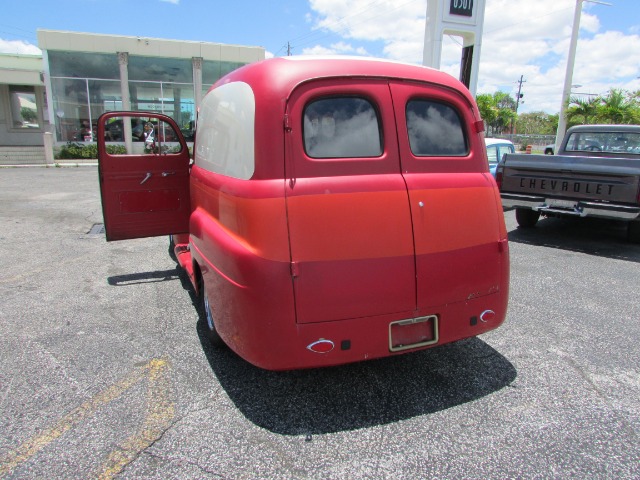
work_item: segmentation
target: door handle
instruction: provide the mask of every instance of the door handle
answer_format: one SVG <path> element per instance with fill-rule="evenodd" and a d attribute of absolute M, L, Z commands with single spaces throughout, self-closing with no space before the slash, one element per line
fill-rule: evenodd
<path fill-rule="evenodd" d="M 145 177 L 140 183 L 140 185 L 144 184 L 145 182 L 151 178 L 152 174 L 153 173 L 147 172 Z"/>
<path fill-rule="evenodd" d="M 172 171 L 173 172 L 162 172 L 162 177 L 166 177 L 170 175 L 175 175 L 176 172 Z"/>

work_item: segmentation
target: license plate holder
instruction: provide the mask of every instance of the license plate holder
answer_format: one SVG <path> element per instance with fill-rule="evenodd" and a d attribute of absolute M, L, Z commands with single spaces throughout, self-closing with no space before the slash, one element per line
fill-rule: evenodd
<path fill-rule="evenodd" d="M 438 331 L 438 318 L 436 314 L 427 316 L 396 321 L 389 324 L 389 351 L 394 352 L 436 344 L 439 340 Z"/>

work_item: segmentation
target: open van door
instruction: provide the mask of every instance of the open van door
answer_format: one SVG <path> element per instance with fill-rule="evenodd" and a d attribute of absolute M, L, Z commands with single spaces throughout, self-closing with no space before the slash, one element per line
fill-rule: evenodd
<path fill-rule="evenodd" d="M 97 136 L 100 186 L 104 221 L 107 241 L 166 235 L 189 232 L 190 201 L 189 182 L 190 162 L 188 146 L 174 120 L 165 115 L 142 112 L 108 112 L 99 117 Z M 130 151 L 124 152 L 123 142 L 130 136 Z"/>

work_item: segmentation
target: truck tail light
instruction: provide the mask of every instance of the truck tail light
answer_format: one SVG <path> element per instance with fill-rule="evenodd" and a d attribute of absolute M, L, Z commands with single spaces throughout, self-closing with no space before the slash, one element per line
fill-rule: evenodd
<path fill-rule="evenodd" d="M 501 169 L 497 170 L 495 179 L 499 190 L 501 190 L 502 186 L 503 174 Z"/>

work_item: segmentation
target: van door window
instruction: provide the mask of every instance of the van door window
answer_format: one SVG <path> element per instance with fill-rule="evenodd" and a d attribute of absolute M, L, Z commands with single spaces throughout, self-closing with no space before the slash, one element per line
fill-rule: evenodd
<path fill-rule="evenodd" d="M 383 150 L 378 114 L 372 104 L 366 99 L 354 97 L 343 97 L 341 98 L 327 98 L 314 101 L 308 104 L 304 110 L 303 127 L 305 153 L 312 158 L 350 158 L 379 157 Z"/>
<path fill-rule="evenodd" d="M 468 148 L 459 114 L 450 106 L 442 103 L 421 99 L 408 101 L 406 109 L 406 119 L 411 151 L 416 156 L 463 156 L 468 154 Z"/>
<path fill-rule="evenodd" d="M 169 154 L 180 153 L 183 148 L 179 140 L 179 135 L 173 127 L 165 121 L 150 117 L 125 117 L 115 116 L 110 118 L 105 122 L 104 131 L 104 142 L 125 142 L 125 128 L 129 126 L 132 140 L 132 151 L 128 152 L 124 145 L 107 145 L 108 153 L 115 155 L 142 154 Z"/>

